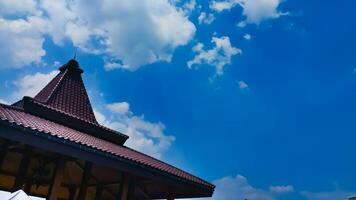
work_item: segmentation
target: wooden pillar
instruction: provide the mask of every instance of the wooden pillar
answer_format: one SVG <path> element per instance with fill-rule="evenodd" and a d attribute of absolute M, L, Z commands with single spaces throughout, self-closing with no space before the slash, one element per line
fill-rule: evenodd
<path fill-rule="evenodd" d="M 1 145 L 0 154 L 0 170 L 2 169 L 2 165 L 6 156 L 7 152 L 8 143 L 6 140 L 2 146 Z M 4 181 L 3 180 L 2 181 L 0 177 L 0 182 Z"/>
<path fill-rule="evenodd" d="M 128 197 L 128 200 L 135 200 L 135 195 L 136 189 L 135 182 L 133 178 L 130 178 L 129 181 Z"/>
<path fill-rule="evenodd" d="M 48 200 L 57 200 L 58 198 L 58 191 L 61 185 L 61 183 L 63 179 L 63 174 L 65 166 L 65 162 L 63 158 L 59 158 L 56 164 L 56 169 L 52 185 L 50 187 L 50 191 Z"/>
<path fill-rule="evenodd" d="M 101 200 L 101 198 L 103 190 L 103 186 L 102 185 L 98 185 L 96 188 L 95 200 Z"/>
<path fill-rule="evenodd" d="M 120 200 L 134 200 L 135 198 L 135 186 L 134 179 L 130 176 L 127 174 L 123 174 L 122 180 L 120 184 L 119 197 L 121 197 Z"/>
<path fill-rule="evenodd" d="M 167 200 L 174 200 L 174 195 L 172 191 L 172 188 L 170 187 L 168 187 L 168 196 Z"/>
<path fill-rule="evenodd" d="M 88 186 L 89 179 L 91 174 L 92 163 L 86 162 L 85 165 L 82 177 L 79 193 L 78 198 L 78 200 L 85 200 L 86 195 Z"/>
<path fill-rule="evenodd" d="M 2 164 L 5 158 L 7 153 L 7 149 L 9 144 L 9 142 L 5 141 L 3 145 L 1 146 L 0 153 L 0 169 L 2 168 Z"/>
<path fill-rule="evenodd" d="M 69 190 L 69 195 L 68 200 L 74 200 L 75 198 L 76 191 L 76 187 L 70 187 Z"/>
<path fill-rule="evenodd" d="M 28 148 L 26 145 L 25 152 L 22 156 L 22 158 L 20 164 L 15 181 L 14 185 L 12 189 L 12 192 L 14 192 L 21 189 L 24 189 L 24 186 L 26 182 L 26 177 L 28 169 L 31 160 L 32 152 L 32 151 L 29 146 Z"/>
<path fill-rule="evenodd" d="M 123 173 L 122 176 L 121 183 L 120 181 L 119 196 L 119 200 L 128 200 L 129 185 L 130 179 L 129 181 L 129 177 L 128 175 Z"/>
<path fill-rule="evenodd" d="M 33 180 L 31 179 L 27 179 L 27 181 L 24 188 L 24 192 L 27 194 L 30 194 L 31 193 L 31 189 L 33 182 Z"/>

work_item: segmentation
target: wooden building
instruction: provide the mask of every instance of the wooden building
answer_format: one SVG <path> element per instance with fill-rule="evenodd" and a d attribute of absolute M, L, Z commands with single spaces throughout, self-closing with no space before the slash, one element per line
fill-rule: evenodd
<path fill-rule="evenodd" d="M 0 190 L 13 192 L 22 189 L 29 195 L 41 197 L 51 200 L 61 199 L 70 200 L 76 199 L 81 200 L 171 199 L 201 197 L 211 197 L 215 186 L 195 176 L 163 162 L 125 146 L 124 144 L 128 136 L 100 125 L 95 117 L 82 78 L 83 71 L 76 60 L 71 60 L 60 68 L 58 75 L 33 98 L 26 97 L 12 105 L 0 104 Z"/>

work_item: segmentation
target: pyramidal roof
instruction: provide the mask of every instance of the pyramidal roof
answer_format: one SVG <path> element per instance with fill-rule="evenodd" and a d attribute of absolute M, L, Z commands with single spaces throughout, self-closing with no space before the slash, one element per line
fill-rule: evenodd
<path fill-rule="evenodd" d="M 86 132 L 96 137 L 103 139 L 108 140 L 117 144 L 123 145 L 128 138 L 128 136 L 103 126 L 98 123 L 96 119 L 87 93 L 82 78 L 83 71 L 76 60 L 72 59 L 67 62 L 67 63 L 60 67 L 58 75 L 54 78 L 33 98 L 25 96 L 22 100 L 12 105 L 18 107 L 19 107 L 31 114 L 39 116 L 64 125 L 77 130 Z"/>
<path fill-rule="evenodd" d="M 212 196 L 215 186 L 202 179 L 166 163 L 125 146 L 124 143 L 129 137 L 121 133 L 103 126 L 99 124 L 95 118 L 83 81 L 81 77 L 83 71 L 76 60 L 71 60 L 60 68 L 58 75 L 33 98 L 25 96 L 22 100 L 12 105 L 5 105 L 0 103 L 0 127 L 10 128 L 14 130 L 19 130 L 28 136 L 39 137 L 43 139 L 52 141 L 71 148 L 76 148 L 83 151 L 99 155 L 106 159 L 115 160 L 119 161 L 132 167 L 132 172 L 137 173 L 149 172 L 176 181 L 192 188 L 192 194 L 187 194 L 187 197 L 199 196 L 203 197 Z M 12 134 L 4 134 L 8 137 L 16 137 Z M 46 143 L 44 147 L 46 150 Z"/>
<path fill-rule="evenodd" d="M 72 59 L 67 64 L 63 65 L 60 69 L 60 73 L 46 86 L 36 95 L 34 99 L 48 106 L 64 112 L 71 115 L 86 121 L 93 123 L 98 124 L 96 119 L 87 93 L 82 79 L 81 75 L 83 71 L 76 60 Z"/>

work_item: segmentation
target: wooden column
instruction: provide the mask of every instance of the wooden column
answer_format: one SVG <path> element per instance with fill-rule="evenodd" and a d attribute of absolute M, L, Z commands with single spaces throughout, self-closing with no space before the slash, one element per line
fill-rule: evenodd
<path fill-rule="evenodd" d="M 135 200 L 135 192 L 136 188 L 135 187 L 135 183 L 133 178 L 130 178 L 129 181 L 128 196 L 128 200 Z"/>
<path fill-rule="evenodd" d="M 129 182 L 129 177 L 128 175 L 123 173 L 122 176 L 121 183 L 120 181 L 119 196 L 119 200 L 128 200 L 129 184 L 130 180 Z"/>
<path fill-rule="evenodd" d="M 91 174 L 92 163 L 88 162 L 86 162 L 85 165 L 82 177 L 79 193 L 78 198 L 78 200 L 85 200 L 86 195 L 88 186 L 89 179 Z"/>
<path fill-rule="evenodd" d="M 168 196 L 167 200 L 174 200 L 174 193 L 172 192 L 172 188 L 170 187 L 168 187 Z"/>
<path fill-rule="evenodd" d="M 101 200 L 101 198 L 103 190 L 103 186 L 102 185 L 98 185 L 96 188 L 95 200 Z"/>
<path fill-rule="evenodd" d="M 74 200 L 75 199 L 76 187 L 70 187 L 69 190 L 69 195 L 68 200 Z"/>
<path fill-rule="evenodd" d="M 134 179 L 130 176 L 127 174 L 123 174 L 122 180 L 120 184 L 119 194 L 120 200 L 133 200 L 135 197 L 135 186 Z"/>
<path fill-rule="evenodd" d="M 6 140 L 2 146 L 1 145 L 0 154 L 0 169 L 2 168 L 2 164 L 4 160 L 7 153 L 7 149 L 9 144 Z"/>
<path fill-rule="evenodd" d="M 25 153 L 23 154 L 17 174 L 14 186 L 13 185 L 12 192 L 18 191 L 16 190 L 24 189 L 24 186 L 26 182 L 26 177 L 29 165 L 31 160 L 32 152 L 31 148 L 30 147 L 26 147 L 25 149 Z"/>
<path fill-rule="evenodd" d="M 59 158 L 56 164 L 56 169 L 52 185 L 51 184 L 50 189 L 51 187 L 48 200 L 57 200 L 58 198 L 58 192 L 61 185 L 61 183 L 63 179 L 63 174 L 65 166 L 65 162 L 63 158 Z"/>
<path fill-rule="evenodd" d="M 1 145 L 0 154 L 0 170 L 2 169 L 2 165 L 6 156 L 7 152 L 8 143 L 6 140 L 2 146 Z M 0 182 L 4 181 L 3 180 L 2 181 L 0 177 Z"/>

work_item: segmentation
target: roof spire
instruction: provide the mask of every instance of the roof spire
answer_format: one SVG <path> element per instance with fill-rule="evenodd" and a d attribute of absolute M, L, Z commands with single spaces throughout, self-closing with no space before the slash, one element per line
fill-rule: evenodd
<path fill-rule="evenodd" d="M 76 60 L 77 54 L 77 48 L 75 48 L 74 57 L 73 55 L 73 60 Z"/>

